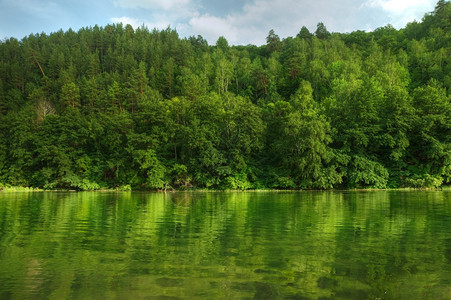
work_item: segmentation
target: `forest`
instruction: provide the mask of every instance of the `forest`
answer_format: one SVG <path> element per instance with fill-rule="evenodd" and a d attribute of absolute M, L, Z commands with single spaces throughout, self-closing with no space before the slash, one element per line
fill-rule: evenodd
<path fill-rule="evenodd" d="M 264 45 L 233 46 L 222 36 L 211 46 L 200 35 L 182 39 L 174 29 L 158 30 L 119 24 L 29 35 L 19 40 L 13 37 L 0 41 L 0 187 L 16 186 L 52 189 L 94 190 L 101 189 L 144 189 L 155 190 L 178 189 L 342 189 L 365 188 L 434 188 L 451 184 L 451 2 L 440 0 L 432 12 L 398 30 L 389 25 L 367 32 L 331 33 L 321 21 L 313 33 L 303 26 L 296 36 L 282 39 L 271 29 Z"/>

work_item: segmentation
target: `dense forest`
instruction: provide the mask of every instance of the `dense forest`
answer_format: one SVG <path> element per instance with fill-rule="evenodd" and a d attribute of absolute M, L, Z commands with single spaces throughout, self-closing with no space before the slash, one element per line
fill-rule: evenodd
<path fill-rule="evenodd" d="M 136 189 L 257 189 L 262 188 L 295 189 L 431 187 L 451 184 L 451 2 L 439 0 L 434 11 L 425 15 L 421 22 L 413 22 L 398 30 L 389 25 L 370 32 L 330 33 L 322 22 L 313 34 L 304 26 L 295 37 L 281 38 L 271 29 L 263 46 L 230 46 L 223 36 L 210 46 L 201 36 L 182 38 L 171 27 L 161 31 L 118 24 L 31 35 L 21 39 L 11 38 L 0 41 L 0 187 L 9 185 L 54 189 L 61 188 L 87 190 L 105 188 Z"/>

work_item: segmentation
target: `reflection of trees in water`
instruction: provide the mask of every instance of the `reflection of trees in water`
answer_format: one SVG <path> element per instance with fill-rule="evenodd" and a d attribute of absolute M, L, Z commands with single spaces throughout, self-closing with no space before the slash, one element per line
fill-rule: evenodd
<path fill-rule="evenodd" d="M 421 298 L 442 298 L 451 291 L 448 285 L 451 242 L 447 235 L 451 226 L 449 218 L 450 198 L 447 192 L 295 192 L 264 193 L 177 192 L 172 193 L 16 193 L 0 202 L 0 281 L 5 283 L 0 289 L 1 297 L 20 297 L 27 293 L 41 297 L 51 295 L 55 297 L 87 297 L 111 295 L 111 297 L 139 297 L 149 296 L 227 298 L 245 297 L 264 298 L 278 297 L 313 298 L 402 298 L 408 295 Z M 30 285 L 30 274 L 40 274 L 34 285 Z"/>

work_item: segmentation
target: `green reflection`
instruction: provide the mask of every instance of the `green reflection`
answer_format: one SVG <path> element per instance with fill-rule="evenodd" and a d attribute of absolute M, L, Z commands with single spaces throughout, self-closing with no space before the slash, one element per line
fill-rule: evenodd
<path fill-rule="evenodd" d="M 269 193 L 255 192 L 223 193 L 118 193 L 104 192 L 62 193 L 0 193 L 0 299 L 46 298 L 55 299 L 73 298 L 78 299 L 107 298 L 133 299 L 152 298 L 227 298 L 366 299 L 447 299 L 451 294 L 451 206 L 451 192 L 289 192 Z"/>

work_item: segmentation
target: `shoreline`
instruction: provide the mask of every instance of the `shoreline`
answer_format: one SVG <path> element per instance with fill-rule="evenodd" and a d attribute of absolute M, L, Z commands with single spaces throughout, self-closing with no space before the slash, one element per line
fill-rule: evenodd
<path fill-rule="evenodd" d="M 248 192 L 252 193 L 271 192 L 275 193 L 288 192 L 360 192 L 383 191 L 444 191 L 451 190 L 451 186 L 445 186 L 434 188 L 415 188 L 411 187 L 397 188 L 364 188 L 342 189 L 326 189 L 322 190 L 318 189 L 251 189 L 244 190 L 240 189 L 201 189 L 203 188 L 195 189 L 172 189 L 162 190 L 140 189 L 132 190 L 134 189 L 127 190 L 119 188 L 90 190 L 59 189 L 47 189 L 28 187 L 6 186 L 0 186 L 0 193 L 5 192 L 71 192 L 75 193 L 82 192 L 128 192 L 159 193 L 183 193 L 192 192 L 190 193 L 199 192 L 206 193 L 211 192 L 215 193 L 216 192 L 228 193 L 237 192 Z"/>

